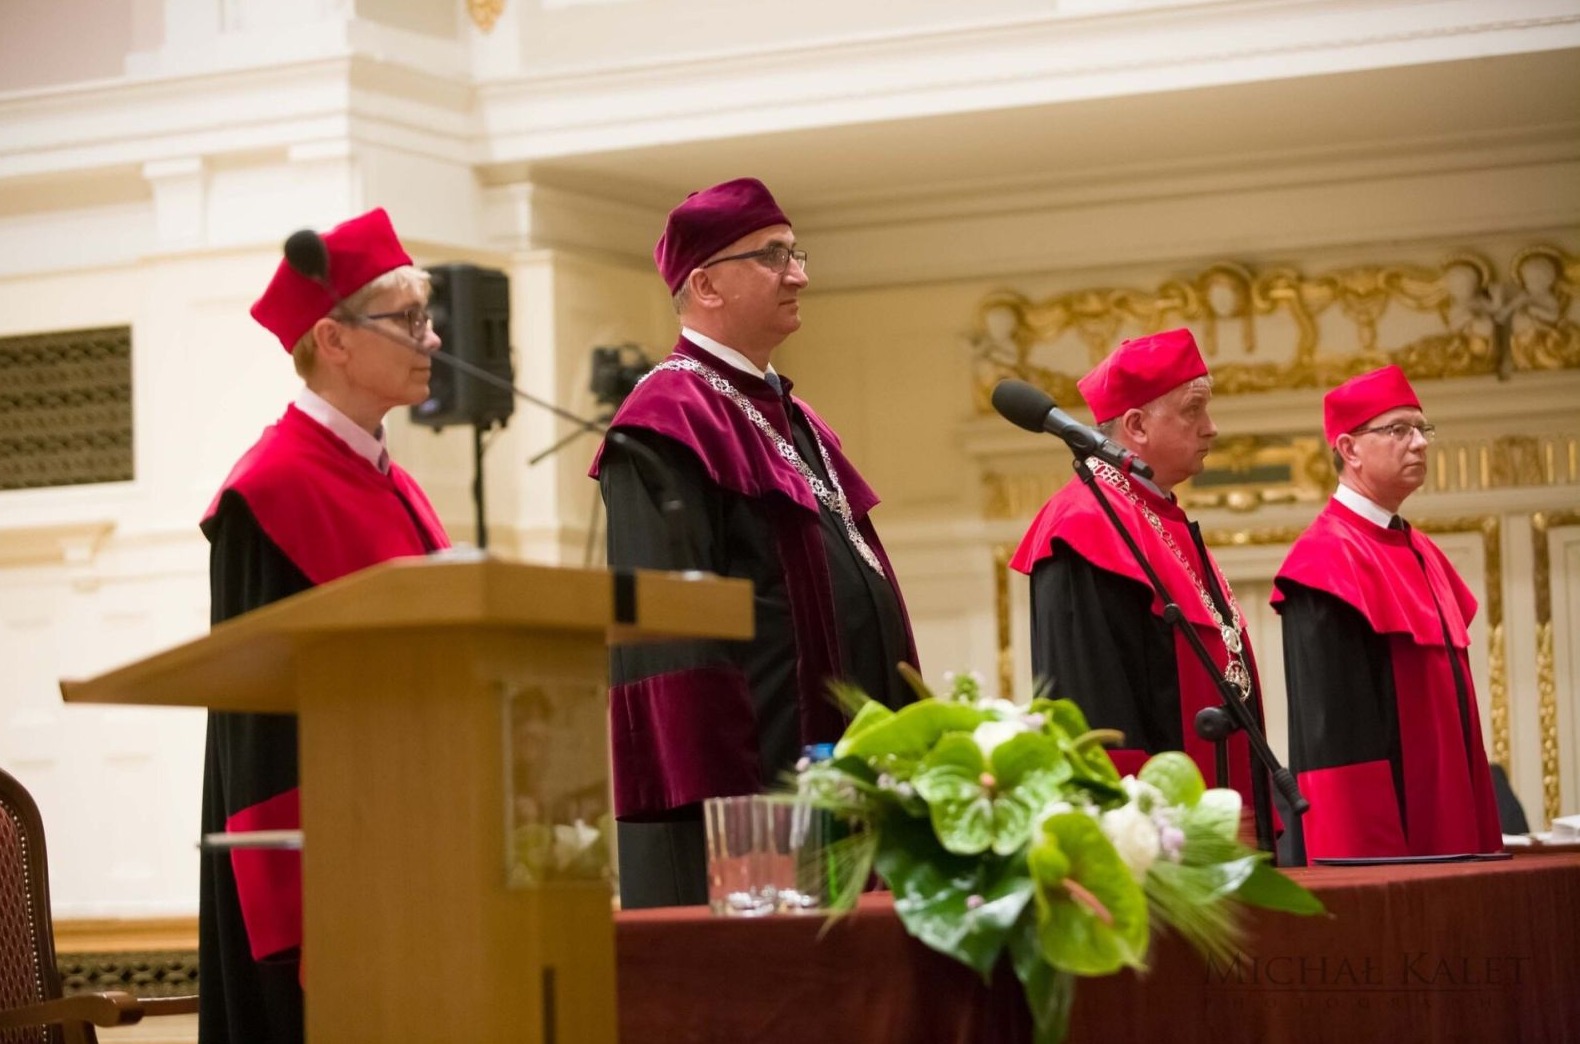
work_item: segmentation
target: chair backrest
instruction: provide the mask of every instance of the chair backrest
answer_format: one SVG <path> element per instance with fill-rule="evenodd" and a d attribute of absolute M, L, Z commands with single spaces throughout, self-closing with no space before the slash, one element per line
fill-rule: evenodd
<path fill-rule="evenodd" d="M 47 860 L 42 821 L 35 802 L 19 781 L 0 769 L 0 1009 L 20 1007 L 61 997 L 62 987 L 56 964 L 48 887 Z M 0 1044 L 62 1044 L 64 1038 L 60 1027 L 35 1027 L 0 1029 Z"/>

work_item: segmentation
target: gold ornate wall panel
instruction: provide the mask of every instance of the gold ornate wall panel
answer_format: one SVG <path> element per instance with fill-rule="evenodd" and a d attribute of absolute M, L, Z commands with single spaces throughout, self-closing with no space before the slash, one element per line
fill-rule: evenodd
<path fill-rule="evenodd" d="M 1560 769 L 1561 763 L 1558 718 L 1559 699 L 1552 600 L 1553 572 L 1550 550 L 1550 535 L 1553 530 L 1580 524 L 1580 510 L 1536 512 L 1531 518 L 1536 635 L 1538 716 L 1539 723 L 1543 809 L 1547 824 L 1561 812 Z"/>
<path fill-rule="evenodd" d="M 1257 435 L 1220 437 L 1199 475 L 1175 489 L 1182 504 L 1190 511 L 1219 508 L 1236 513 L 1249 513 L 1270 505 L 1324 503 L 1337 484 L 1329 450 L 1316 435 Z M 1435 442 L 1429 450 L 1427 493 L 1459 493 L 1547 486 L 1580 486 L 1580 434 L 1561 433 L 1537 435 L 1509 435 L 1488 439 Z M 1062 462 L 1050 470 L 1046 457 L 1038 457 L 1024 469 L 1002 465 L 982 470 L 983 514 L 988 519 L 1029 519 L 1072 472 Z"/>
<path fill-rule="evenodd" d="M 1035 301 L 1013 290 L 992 293 L 979 304 L 971 337 L 976 411 L 991 414 L 990 391 L 1000 378 L 1017 378 L 1040 386 L 1063 405 L 1080 401 L 1074 382 L 1125 338 L 1176 326 L 1189 326 L 1199 335 L 1219 394 L 1329 387 L 1366 370 L 1394 361 L 1415 380 L 1580 368 L 1580 325 L 1576 313 L 1580 259 L 1555 245 L 1535 244 L 1515 252 L 1501 268 L 1474 251 L 1451 254 L 1437 265 L 1365 264 L 1309 273 L 1295 265 L 1258 266 L 1225 260 L 1151 287 L 1097 287 L 1074 290 Z"/>
<path fill-rule="evenodd" d="M 1536 435 L 1509 435 L 1490 440 L 1468 441 L 1444 441 L 1433 444 L 1429 451 L 1428 492 L 1463 492 L 1538 486 L 1580 485 L 1580 437 L 1572 432 Z"/>

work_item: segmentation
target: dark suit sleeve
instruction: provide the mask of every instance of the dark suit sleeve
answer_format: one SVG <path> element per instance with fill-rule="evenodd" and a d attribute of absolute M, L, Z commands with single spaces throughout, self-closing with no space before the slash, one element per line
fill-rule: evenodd
<path fill-rule="evenodd" d="M 616 646 L 610 650 L 610 730 L 616 806 L 621 901 L 625 909 L 706 903 L 707 888 L 700 801 L 715 794 L 756 792 L 760 785 L 755 721 L 745 676 L 725 641 L 699 639 Z M 608 443 L 601 461 L 599 479 L 608 519 L 607 548 L 610 568 L 703 569 L 729 576 L 723 533 L 725 504 L 694 454 L 673 441 L 645 432 L 625 431 L 655 453 L 683 505 L 680 518 L 690 550 L 680 562 L 662 508 L 664 477 L 654 472 L 653 462 Z"/>
<path fill-rule="evenodd" d="M 664 437 L 640 431 L 624 431 L 625 436 L 652 450 L 682 506 L 680 512 L 667 518 L 662 508 L 665 476 L 658 474 L 652 463 L 609 443 L 600 464 L 599 480 L 607 516 L 607 562 L 613 569 L 702 570 L 727 575 L 729 563 L 723 560 L 725 543 L 720 539 L 724 511 L 719 491 L 709 480 L 701 464 L 689 450 Z M 723 640 L 696 640 L 616 646 L 611 649 L 611 686 L 671 671 L 725 665 L 731 658 Z M 682 527 L 685 547 L 678 551 L 669 531 L 672 524 Z"/>
<path fill-rule="evenodd" d="M 1052 696 L 1072 699 L 1081 707 L 1093 727 L 1118 729 L 1126 735 L 1123 747 L 1111 751 L 1122 773 L 1136 770 L 1147 753 L 1182 748 L 1177 672 L 1169 626 L 1151 613 L 1152 596 L 1145 587 L 1129 579 L 1099 569 L 1058 541 L 1053 555 L 1036 563 L 1031 576 L 1032 662 L 1035 678 L 1050 683 Z"/>
<path fill-rule="evenodd" d="M 1386 638 L 1375 633 L 1357 610 L 1333 596 L 1286 580 L 1279 580 L 1289 720 L 1289 756 L 1302 792 L 1312 805 L 1303 822 L 1307 855 L 1313 858 L 1328 856 L 1380 856 L 1405 854 L 1406 823 L 1400 778 L 1399 737 L 1392 664 Z"/>

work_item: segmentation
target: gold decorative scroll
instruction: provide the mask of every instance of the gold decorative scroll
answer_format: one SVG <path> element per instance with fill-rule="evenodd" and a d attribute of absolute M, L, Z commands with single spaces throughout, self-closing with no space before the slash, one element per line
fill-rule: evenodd
<path fill-rule="evenodd" d="M 1557 685 L 1552 610 L 1552 570 L 1549 535 L 1552 530 L 1580 524 L 1580 511 L 1537 512 L 1531 516 L 1533 548 L 1533 576 L 1535 592 L 1538 710 L 1542 769 L 1543 809 L 1547 826 L 1561 812 Z"/>
<path fill-rule="evenodd" d="M 467 0 L 467 6 L 468 12 L 475 25 L 485 34 L 490 32 L 505 9 L 505 0 Z"/>
<path fill-rule="evenodd" d="M 993 548 L 995 595 L 995 615 L 998 643 L 997 665 L 1000 697 L 1007 699 L 1014 693 L 1014 668 L 1012 652 L 1012 614 L 1009 579 L 1009 563 L 1015 551 L 1015 544 L 1000 544 Z"/>
<path fill-rule="evenodd" d="M 1074 290 L 1037 301 L 1011 290 L 991 293 L 978 306 L 971 338 L 976 411 L 989 414 L 991 389 L 1002 378 L 1015 378 L 1039 385 L 1063 405 L 1079 401 L 1075 381 L 1123 339 L 1175 326 L 1190 326 L 1200 339 L 1219 394 L 1330 387 L 1367 370 L 1393 361 L 1415 379 L 1426 379 L 1580 368 L 1580 325 L 1574 304 L 1580 287 L 1580 259 L 1555 245 L 1536 244 L 1516 252 L 1502 271 L 1473 251 L 1454 254 L 1435 267 L 1407 264 L 1367 264 L 1311 273 L 1290 265 L 1262 267 L 1227 260 L 1153 287 L 1103 287 Z"/>

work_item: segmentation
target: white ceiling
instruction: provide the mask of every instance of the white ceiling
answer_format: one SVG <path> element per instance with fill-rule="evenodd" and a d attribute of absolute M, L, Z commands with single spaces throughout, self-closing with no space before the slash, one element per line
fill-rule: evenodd
<path fill-rule="evenodd" d="M 1326 161 L 1440 164 L 1451 154 L 1473 163 L 1476 149 L 1530 148 L 1547 155 L 1580 153 L 1580 50 L 1561 50 L 1018 108 L 588 153 L 490 172 L 503 180 L 529 175 L 531 180 L 662 207 L 707 184 L 748 173 L 765 179 L 789 209 L 842 223 L 857 216 L 844 211 L 906 201 L 977 199 L 991 206 L 991 194 L 1207 174 L 1222 176 L 1254 175 Z"/>

